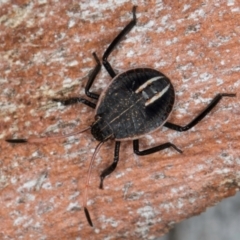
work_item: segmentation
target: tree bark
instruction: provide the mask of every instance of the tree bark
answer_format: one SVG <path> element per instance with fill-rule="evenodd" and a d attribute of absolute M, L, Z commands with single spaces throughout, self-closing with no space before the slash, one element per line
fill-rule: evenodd
<path fill-rule="evenodd" d="M 62 140 L 57 139 L 37 144 L 9 144 L 3 140 L 7 138 L 27 138 L 33 136 L 50 136 L 77 131 L 94 122 L 94 111 L 80 104 L 66 108 L 50 101 L 54 97 L 83 96 L 88 74 L 95 65 L 92 55 L 94 51 L 100 56 L 115 37 L 131 19 L 132 3 L 116 4 L 109 0 L 97 5 L 75 1 L 47 2 L 15 1 L 14 5 L 9 1 L 0 4 L 0 14 L 1 18 L 0 89 L 1 116 L 0 121 L 1 144 L 0 171 L 0 197 L 1 239 L 32 239 L 100 239 L 154 239 L 163 235 L 176 223 L 202 212 L 207 208 L 236 193 L 240 184 L 239 97 L 222 99 L 209 115 L 189 131 L 180 133 L 165 128 L 148 135 L 139 142 L 142 149 L 170 141 L 183 151 L 182 155 L 172 149 L 141 157 L 133 154 L 132 143 L 128 141 L 121 143 L 120 160 L 117 169 L 104 181 L 104 190 L 99 189 L 99 175 L 113 161 L 114 141 L 105 142 L 96 158 L 92 171 L 88 199 L 88 207 L 95 227 L 89 227 L 84 214 L 82 201 L 87 177 L 88 165 L 97 143 L 89 132 Z M 182 125 L 190 122 L 203 109 L 217 93 L 240 93 L 239 39 L 240 29 L 238 24 L 239 14 L 237 4 L 218 1 L 213 1 L 203 4 L 195 1 L 188 4 L 153 1 L 146 3 L 139 2 L 137 12 L 137 24 L 108 58 L 114 69 L 119 73 L 131 68 L 142 66 L 155 68 L 167 75 L 173 83 L 176 93 L 176 104 L 168 121 Z M 112 79 L 103 68 L 91 90 L 100 93 Z"/>

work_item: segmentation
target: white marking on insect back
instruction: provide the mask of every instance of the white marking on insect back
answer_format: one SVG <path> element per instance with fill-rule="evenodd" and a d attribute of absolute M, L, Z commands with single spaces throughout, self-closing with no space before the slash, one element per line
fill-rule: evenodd
<path fill-rule="evenodd" d="M 139 87 L 135 92 L 135 93 L 139 93 L 140 92 L 144 90 L 142 89 L 144 89 L 149 85 L 153 83 L 153 82 L 158 80 L 159 79 L 164 78 L 164 76 L 157 76 L 159 77 L 154 77 L 150 79 Z"/>
<path fill-rule="evenodd" d="M 165 94 L 168 90 L 170 86 L 170 84 L 168 84 L 162 91 L 154 95 L 153 97 L 146 101 L 145 106 L 147 106 L 154 102 Z"/>

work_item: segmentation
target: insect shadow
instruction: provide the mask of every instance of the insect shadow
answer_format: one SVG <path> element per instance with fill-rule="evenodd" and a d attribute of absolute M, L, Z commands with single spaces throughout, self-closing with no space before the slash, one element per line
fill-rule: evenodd
<path fill-rule="evenodd" d="M 192 121 L 184 126 L 181 126 L 167 121 L 168 118 L 172 111 L 175 98 L 175 94 L 173 86 L 170 80 L 163 73 L 151 68 L 133 68 L 117 75 L 108 61 L 109 56 L 122 39 L 136 24 L 136 6 L 132 7 L 132 19 L 116 37 L 108 47 L 104 53 L 102 59 L 102 64 L 112 78 L 112 80 L 106 89 L 100 95 L 89 90 L 101 68 L 101 63 L 95 52 L 93 56 L 96 62 L 96 66 L 90 75 L 85 88 L 85 93 L 90 99 L 97 100 L 97 104 L 81 97 L 65 98 L 53 98 L 52 101 L 59 102 L 64 105 L 70 105 L 78 103 L 83 103 L 91 108 L 95 109 L 95 121 L 88 127 L 80 131 L 62 136 L 55 136 L 51 138 L 72 136 L 90 130 L 94 138 L 99 142 L 92 157 L 89 168 L 83 202 L 84 210 L 89 225 L 93 227 L 93 224 L 87 206 L 87 195 L 89 184 L 91 170 L 94 159 L 102 144 L 108 140 L 115 140 L 115 145 L 114 156 L 112 164 L 103 171 L 100 176 L 100 188 L 103 189 L 103 182 L 104 178 L 113 172 L 118 164 L 120 145 L 121 141 L 133 141 L 133 150 L 136 155 L 146 155 L 154 153 L 170 147 L 182 154 L 182 151 L 171 142 L 167 142 L 151 148 L 143 150 L 139 150 L 139 138 L 158 129 L 163 126 L 176 131 L 186 131 L 192 128 L 206 116 L 219 102 L 224 97 L 235 97 L 237 94 L 227 93 L 218 93 L 212 100 Z M 50 138 L 29 138 L 27 139 L 5 139 L 10 143 L 40 143 Z"/>

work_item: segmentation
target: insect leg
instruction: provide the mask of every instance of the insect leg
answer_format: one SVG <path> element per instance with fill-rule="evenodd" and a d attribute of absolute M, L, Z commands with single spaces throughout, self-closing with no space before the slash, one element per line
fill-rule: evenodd
<path fill-rule="evenodd" d="M 103 189 L 103 181 L 106 176 L 112 173 L 115 169 L 117 165 L 119 158 L 120 141 L 116 141 L 115 144 L 114 158 L 113 163 L 102 172 L 100 176 L 100 184 L 99 188 L 102 189 Z"/>
<path fill-rule="evenodd" d="M 136 10 L 137 6 L 133 6 L 132 10 L 133 16 L 133 18 L 125 27 L 117 36 L 108 47 L 105 52 L 102 58 L 103 64 L 105 68 L 112 78 L 116 76 L 116 75 L 113 69 L 107 59 L 108 57 L 114 49 L 122 39 L 136 24 L 137 19 L 136 18 Z"/>
<path fill-rule="evenodd" d="M 77 103 L 81 103 L 79 102 L 83 103 L 88 106 L 94 109 L 95 109 L 96 105 L 96 104 L 89 101 L 83 98 L 79 97 L 73 97 L 71 98 L 52 98 L 51 100 L 55 102 L 59 102 L 64 105 L 67 106 L 67 105 L 71 105 Z"/>
<path fill-rule="evenodd" d="M 99 94 L 94 93 L 89 91 L 89 90 L 91 87 L 95 79 L 101 68 L 101 64 L 100 61 L 95 52 L 94 51 L 93 56 L 97 64 L 93 70 L 90 75 L 87 83 L 85 89 L 85 94 L 89 97 L 94 99 L 98 99 L 99 98 Z"/>
<path fill-rule="evenodd" d="M 139 140 L 137 139 L 138 140 L 133 140 L 133 149 L 135 154 L 140 155 L 146 155 L 154 153 L 158 151 L 160 151 L 170 147 L 174 148 L 174 149 L 180 153 L 182 153 L 182 151 L 173 144 L 169 142 L 162 144 L 158 146 L 153 147 L 145 150 L 140 151 L 139 148 Z"/>
<path fill-rule="evenodd" d="M 184 126 L 181 126 L 168 122 L 165 123 L 164 126 L 171 129 L 178 131 L 186 131 L 193 127 L 205 117 L 217 104 L 223 97 L 235 97 L 236 95 L 237 94 L 223 93 L 219 93 L 214 97 L 210 103 L 199 115 L 194 118 L 191 122 Z"/>
<path fill-rule="evenodd" d="M 93 56 L 97 64 L 93 70 L 90 75 L 87 83 L 85 89 L 85 94 L 89 97 L 94 99 L 98 99 L 100 95 L 89 91 L 95 79 L 101 68 L 101 64 L 100 61 L 95 52 L 94 51 Z M 59 102 L 66 106 L 78 103 L 83 103 L 88 106 L 92 108 L 96 108 L 96 104 L 89 101 L 83 98 L 79 97 L 73 97 L 71 98 L 52 98 L 52 101 Z"/>

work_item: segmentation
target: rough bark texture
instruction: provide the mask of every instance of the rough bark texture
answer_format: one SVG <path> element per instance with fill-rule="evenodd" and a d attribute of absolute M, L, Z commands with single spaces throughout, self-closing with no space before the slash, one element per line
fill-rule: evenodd
<path fill-rule="evenodd" d="M 1 140 L 10 137 L 19 138 L 33 136 L 44 136 L 65 133 L 80 129 L 92 123 L 94 119 L 94 111 L 81 104 L 70 107 L 63 107 L 48 100 L 54 96 L 83 96 L 88 74 L 95 64 L 91 54 L 94 50 L 100 56 L 113 39 L 130 20 L 132 4 L 138 5 L 137 12 L 138 23 L 108 59 L 118 72 L 138 66 L 146 66 L 155 68 L 161 71 L 171 79 L 177 93 L 175 108 L 169 120 L 182 125 L 186 124 L 204 108 L 218 92 L 238 93 L 237 98 L 224 98 L 209 115 L 195 127 L 187 132 L 179 133 L 165 128 L 148 136 L 141 140 L 141 147 L 145 148 L 169 141 L 184 151 L 182 155 L 171 149 L 143 157 L 134 156 L 131 142 L 123 142 L 121 146 L 120 162 L 115 172 L 105 180 L 105 190 L 98 189 L 99 175 L 112 161 L 114 142 L 105 142 L 94 163 L 88 202 L 94 228 L 88 227 L 82 207 L 82 200 L 88 165 L 97 143 L 89 132 L 63 140 L 49 141 L 44 144 L 11 145 L 2 140 L 0 145 L 0 218 L 1 222 L 0 239 L 85 239 L 153 239 L 163 235 L 176 223 L 205 211 L 208 206 L 215 205 L 224 198 L 234 195 L 239 188 L 240 183 L 239 98 L 240 87 L 239 42 L 240 37 L 239 12 L 240 7 L 237 1 L 157 1 L 123 1 L 117 3 L 110 1 L 44 1 L 24 1 L 5 1 L 0 4 L 0 134 Z M 93 87 L 93 91 L 101 92 L 111 80 L 104 68 Z"/>

